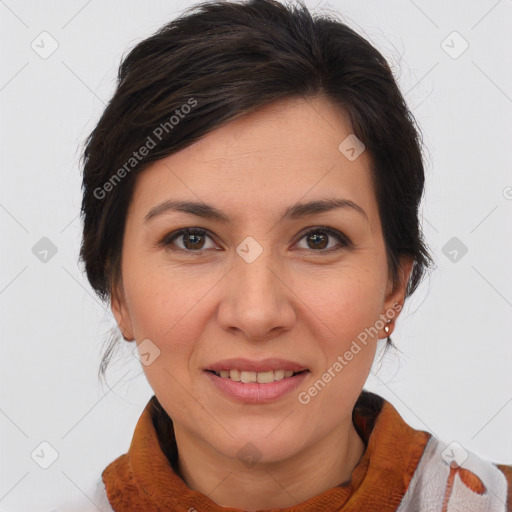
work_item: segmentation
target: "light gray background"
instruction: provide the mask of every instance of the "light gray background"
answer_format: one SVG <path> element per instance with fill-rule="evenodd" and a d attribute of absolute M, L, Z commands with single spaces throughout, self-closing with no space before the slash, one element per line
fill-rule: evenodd
<path fill-rule="evenodd" d="M 1 60 L 0 77 L 1 132 L 0 243 L 1 368 L 0 407 L 0 509 L 6 511 L 37 511 L 64 510 L 60 504 L 89 495 L 105 466 L 128 449 L 135 425 L 152 392 L 127 343 L 108 374 L 109 386 L 101 387 L 96 377 L 103 342 L 114 323 L 109 310 L 97 300 L 77 264 L 81 230 L 79 215 L 81 178 L 78 163 L 81 143 L 93 127 L 114 89 L 117 70 L 121 55 L 192 3 L 187 1 L 0 1 Z M 389 60 L 423 132 L 428 149 L 426 195 L 422 210 L 424 232 L 439 267 L 407 304 L 393 337 L 403 354 L 389 352 L 381 364 L 376 364 L 366 386 L 389 400 L 412 427 L 428 430 L 448 442 L 454 441 L 493 461 L 512 464 L 512 228 L 511 118 L 512 110 L 512 1 L 358 1 L 333 0 L 328 2 L 306 1 L 316 12 L 325 6 L 343 14 L 344 20 L 378 47 Z M 30 456 L 46 440 L 59 454 L 49 469 L 42 469 Z M 31 48 L 46 30 L 58 43 L 58 49 L 45 60 Z M 31 249 L 44 236 L 57 246 L 57 254 L 42 263 Z M 454 263 L 443 252 L 443 247 L 456 236 L 469 251 Z M 470 45 L 458 58 L 452 58 L 463 46 L 455 31 Z"/>

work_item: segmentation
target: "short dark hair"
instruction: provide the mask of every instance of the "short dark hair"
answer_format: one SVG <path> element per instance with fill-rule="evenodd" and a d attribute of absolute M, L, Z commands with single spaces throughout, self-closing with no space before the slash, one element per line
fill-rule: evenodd
<path fill-rule="evenodd" d="M 418 211 L 424 188 L 424 174 L 420 130 L 397 85 L 386 59 L 365 39 L 333 15 L 312 15 L 300 0 L 293 6 L 271 0 L 228 1 L 218 0 L 196 4 L 134 47 L 122 61 L 119 67 L 117 89 L 96 126 L 86 140 L 82 157 L 83 173 L 82 200 L 83 236 L 80 253 L 90 285 L 102 300 L 108 299 L 120 276 L 120 261 L 125 222 L 136 176 L 150 163 L 181 150 L 222 125 L 280 99 L 321 96 L 346 114 L 352 133 L 363 142 L 371 158 L 371 171 L 383 232 L 390 275 L 397 281 L 400 255 L 415 259 L 405 296 L 413 293 L 433 261 L 423 240 Z M 112 343 L 102 362 L 100 373 L 104 373 Z"/>

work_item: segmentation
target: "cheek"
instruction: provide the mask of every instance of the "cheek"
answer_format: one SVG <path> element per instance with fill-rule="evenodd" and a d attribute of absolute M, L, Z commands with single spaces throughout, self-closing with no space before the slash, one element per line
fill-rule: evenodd
<path fill-rule="evenodd" d="M 374 325 L 382 310 L 382 300 L 384 289 L 384 280 L 378 270 L 368 270 L 368 268 L 357 268 L 348 266 L 337 272 L 331 272 L 327 275 L 316 275 L 309 278 L 296 281 L 298 286 L 297 293 L 305 305 L 305 310 L 310 310 L 310 317 L 322 330 L 324 334 L 321 338 L 326 339 L 332 339 L 335 347 L 358 336 L 361 331 Z"/>
<path fill-rule="evenodd" d="M 309 307 L 308 322 L 318 327 L 312 332 L 318 353 L 322 353 L 321 365 L 312 380 L 299 396 L 299 401 L 310 416 L 323 417 L 323 424 L 315 427 L 319 432 L 338 424 L 342 413 L 351 409 L 366 381 L 374 360 L 378 335 L 372 328 L 380 316 L 382 304 L 379 298 L 380 274 L 368 272 L 352 272 L 352 273 L 346 272 L 340 279 L 322 280 L 322 291 L 318 285 L 303 289 L 301 296 Z"/>
<path fill-rule="evenodd" d="M 378 335 L 375 325 L 382 311 L 381 288 L 383 286 L 381 273 L 346 268 L 336 278 L 316 280 L 317 284 L 313 285 L 313 280 L 303 287 L 300 295 L 306 305 L 310 326 L 317 326 L 312 332 L 317 348 L 322 354 L 321 367 L 318 375 L 326 384 L 329 389 L 312 408 L 321 407 L 325 400 L 340 403 L 350 398 L 346 395 L 349 390 L 354 390 L 354 400 L 364 383 L 372 366 L 376 351 Z"/>
<path fill-rule="evenodd" d="M 136 338 L 138 342 L 148 339 L 158 347 L 160 354 L 154 363 L 143 368 L 151 385 L 159 386 L 164 381 L 172 385 L 168 371 L 179 378 L 179 382 L 190 384 L 189 365 L 198 341 L 202 338 L 207 323 L 213 313 L 211 300 L 220 277 L 213 272 L 202 272 L 185 267 L 154 265 L 147 265 L 136 267 L 127 261 L 126 269 L 125 290 L 130 317 Z M 136 271 L 142 267 L 145 271 Z"/>
<path fill-rule="evenodd" d="M 212 272 L 200 272 L 185 265 L 170 264 L 159 262 L 154 262 L 142 256 L 138 258 L 127 259 L 123 271 L 124 284 L 129 312 L 137 339 L 150 338 L 157 340 L 163 340 L 182 328 L 180 324 L 189 324 L 192 317 L 197 316 L 195 309 L 205 297 L 218 280 Z"/>
<path fill-rule="evenodd" d="M 147 272 L 139 280 L 132 276 L 129 286 L 125 287 L 135 336 L 138 342 L 148 339 L 158 347 L 159 355 L 150 365 L 141 365 L 149 384 L 166 408 L 169 413 L 178 418 L 187 411 L 192 414 L 196 402 L 189 397 L 196 396 L 193 376 L 190 372 L 190 364 L 199 339 L 203 334 L 207 317 L 207 294 L 213 284 L 211 278 L 201 279 L 187 279 L 186 272 L 182 272 Z"/>

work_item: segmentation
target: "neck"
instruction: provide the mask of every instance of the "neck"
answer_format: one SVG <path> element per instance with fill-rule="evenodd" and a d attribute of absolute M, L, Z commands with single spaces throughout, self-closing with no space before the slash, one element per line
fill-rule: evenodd
<path fill-rule="evenodd" d="M 335 486 L 349 482 L 352 472 L 365 450 L 365 445 L 355 429 L 350 416 L 345 421 L 318 442 L 306 448 L 283 461 L 260 463 L 250 467 L 245 466 L 241 461 L 221 455 L 209 445 L 198 439 L 190 432 L 181 430 L 178 425 L 174 425 L 178 452 L 178 461 L 180 474 L 188 487 L 203 494 L 220 506 L 244 509 L 248 511 L 255 510 L 290 507 L 308 500 Z"/>

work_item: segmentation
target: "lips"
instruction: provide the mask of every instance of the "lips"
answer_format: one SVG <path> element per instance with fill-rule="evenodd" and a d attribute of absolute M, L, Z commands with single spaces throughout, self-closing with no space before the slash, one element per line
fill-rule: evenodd
<path fill-rule="evenodd" d="M 279 358 L 269 358 L 261 360 L 251 360 L 243 358 L 233 358 L 216 362 L 204 368 L 204 372 L 214 386 L 224 394 L 240 402 L 258 404 L 270 402 L 280 399 L 301 385 L 310 373 L 309 369 L 300 363 Z"/>
<path fill-rule="evenodd" d="M 288 377 L 277 380 L 261 382 L 261 379 L 257 379 L 255 383 L 252 378 L 247 382 L 238 381 L 234 380 L 229 377 L 224 377 L 218 376 L 213 370 L 205 370 L 204 374 L 208 379 L 222 394 L 242 403 L 262 404 L 275 401 L 288 395 L 298 388 L 308 377 L 310 373 L 307 369 Z M 252 373 L 257 376 L 265 375 L 267 372 L 241 372 L 242 376 L 245 373 L 250 374 Z M 281 370 L 276 370 L 276 372 L 268 372 L 275 374 Z"/>

